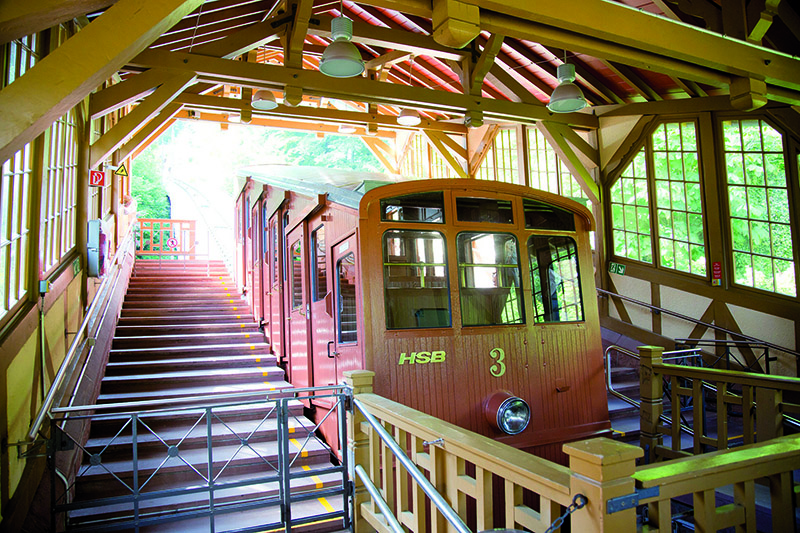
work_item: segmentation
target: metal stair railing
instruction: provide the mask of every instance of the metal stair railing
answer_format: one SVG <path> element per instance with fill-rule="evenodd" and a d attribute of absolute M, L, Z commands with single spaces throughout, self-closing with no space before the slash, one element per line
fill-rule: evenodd
<path fill-rule="evenodd" d="M 667 309 L 609 291 L 598 288 L 596 290 L 599 295 L 605 297 L 617 298 L 646 308 L 655 313 L 668 315 L 712 330 L 729 336 L 735 339 L 740 339 L 746 343 L 753 345 L 762 346 L 768 350 L 779 351 L 795 357 L 800 365 L 800 352 L 779 345 L 711 324 L 702 321 Z M 690 344 L 701 339 L 676 339 L 676 343 L 684 341 Z M 765 364 L 767 371 L 769 368 L 769 363 L 770 359 L 767 354 Z M 738 342 L 736 341 L 720 341 L 720 342 L 729 344 Z M 703 339 L 703 342 L 714 342 L 716 341 Z M 742 365 L 746 368 L 750 365 Z"/>
<path fill-rule="evenodd" d="M 298 459 L 314 453 L 331 454 L 330 449 L 314 434 L 330 416 L 339 416 L 339 449 L 346 449 L 345 406 L 350 396 L 344 385 L 312 388 L 284 389 L 271 394 L 236 393 L 112 404 L 73 406 L 54 409 L 53 437 L 49 451 L 49 459 L 55 463 L 59 453 L 78 454 L 81 460 L 71 464 L 79 465 L 63 496 L 53 496 L 51 527 L 55 532 L 62 513 L 64 530 L 72 532 L 130 530 L 194 519 L 207 519 L 212 531 L 228 530 L 214 522 L 231 513 L 273 507 L 279 510 L 279 520 L 269 520 L 259 512 L 259 522 L 243 529 L 238 523 L 232 531 L 262 531 L 278 527 L 290 532 L 293 527 L 321 521 L 342 520 L 342 528 L 349 529 L 352 515 L 349 505 L 352 488 L 348 475 L 348 458 L 345 452 L 339 465 L 324 462 L 300 469 Z M 71 434 L 69 422 L 108 420 L 115 425 L 103 442 L 90 449 L 79 434 Z M 302 415 L 291 415 L 289 403 L 301 400 L 332 399 L 334 403 L 315 425 Z M 87 500 L 67 497 L 93 472 L 99 472 L 106 478 L 103 497 Z M 292 504 L 334 497 L 341 498 L 341 511 L 327 504 L 325 513 L 299 517 L 292 515 Z M 277 418 L 277 455 L 275 459 L 267 455 L 268 435 L 257 435 L 268 419 Z M 159 487 L 158 475 L 179 475 L 192 479 L 188 486 Z M 247 479 L 224 479 L 228 472 L 239 469 L 234 463 L 237 457 L 249 463 Z M 203 496 L 176 509 L 167 499 L 192 495 Z M 244 423 L 237 418 L 240 408 L 258 409 L 258 416 Z M 183 417 L 188 421 L 179 434 L 167 435 L 176 417 Z M 157 451 L 154 458 L 144 466 L 143 446 L 149 444 Z M 110 461 L 130 463 L 131 472 L 116 471 Z M 249 486 L 254 492 L 247 497 L 221 495 L 223 491 L 245 492 Z M 214 457 L 220 446 L 236 447 L 235 453 Z M 312 484 L 299 492 L 291 487 L 302 479 L 310 479 Z M 197 456 L 199 451 L 207 459 L 199 462 L 191 460 L 191 450 Z M 86 518 L 87 510 L 98 510 L 100 518 Z M 298 436 L 297 426 L 307 431 L 305 438 Z M 163 509 L 158 507 L 160 501 L 167 503 Z M 69 420 L 56 415 L 70 415 Z"/>

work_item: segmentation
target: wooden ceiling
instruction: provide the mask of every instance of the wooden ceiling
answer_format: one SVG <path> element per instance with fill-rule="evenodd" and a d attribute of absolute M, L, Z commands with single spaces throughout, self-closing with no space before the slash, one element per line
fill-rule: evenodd
<path fill-rule="evenodd" d="M 127 48 L 108 60 L 122 83 L 92 94 L 90 112 L 93 119 L 136 101 L 139 115 L 97 149 L 91 163 L 101 161 L 133 135 L 151 135 L 175 116 L 231 120 L 333 132 L 340 123 L 357 125 L 359 134 L 379 135 L 403 129 L 394 120 L 402 107 L 413 107 L 423 115 L 422 129 L 464 134 L 468 127 L 490 122 L 533 123 L 544 119 L 580 129 L 595 129 L 604 114 L 642 114 L 735 109 L 749 111 L 767 105 L 800 106 L 800 17 L 794 3 L 787 0 L 479 0 L 282 0 L 76 0 L 72 2 L 33 0 L 0 10 L 3 42 L 75 18 L 83 28 L 76 37 L 94 28 L 113 39 L 115 30 Z M 368 67 L 363 77 L 332 79 L 317 71 L 321 55 L 330 41 L 330 20 L 342 14 L 354 20 L 354 41 Z M 577 81 L 590 106 L 579 113 L 553 114 L 544 107 L 557 84 L 556 69 L 564 60 L 576 66 Z M 271 89 L 282 104 L 275 111 L 255 111 L 248 104 L 256 89 Z M 65 88 L 61 100 L 47 108 L 51 116 L 77 98 Z M 82 45 L 86 57 L 97 54 L 88 35 Z M 90 73 L 98 77 L 110 71 L 97 60 Z"/>

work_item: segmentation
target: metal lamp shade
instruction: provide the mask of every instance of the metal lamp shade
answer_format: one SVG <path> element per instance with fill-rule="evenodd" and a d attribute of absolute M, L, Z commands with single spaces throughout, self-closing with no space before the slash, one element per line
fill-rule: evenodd
<path fill-rule="evenodd" d="M 332 22 L 332 35 L 335 41 L 327 46 L 322 56 L 319 68 L 322 73 L 331 77 L 343 78 L 357 76 L 361 74 L 365 69 L 363 61 L 357 47 L 350 40 L 352 36 L 352 21 L 345 17 L 335 17 Z"/>
<path fill-rule="evenodd" d="M 575 65 L 567 64 L 558 65 L 557 74 L 560 83 L 553 92 L 547 107 L 550 111 L 558 113 L 565 113 L 578 111 L 586 107 L 587 103 L 579 87 L 573 83 L 575 79 Z"/>
<path fill-rule="evenodd" d="M 421 122 L 421 118 L 418 112 L 415 109 L 403 108 L 397 118 L 397 123 L 406 126 L 418 126 Z"/>
<path fill-rule="evenodd" d="M 254 109 L 263 110 L 272 110 L 278 107 L 278 104 L 273 93 L 268 90 L 261 89 L 255 92 L 252 97 L 251 105 Z"/>

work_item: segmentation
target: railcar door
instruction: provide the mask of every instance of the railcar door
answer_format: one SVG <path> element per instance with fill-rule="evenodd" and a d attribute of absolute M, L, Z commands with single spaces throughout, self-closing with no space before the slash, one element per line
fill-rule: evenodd
<path fill-rule="evenodd" d="M 357 235 L 352 235 L 334 246 L 332 252 L 332 263 L 334 267 L 332 280 L 333 284 L 334 329 L 332 341 L 335 348 L 332 353 L 335 358 L 335 383 L 342 383 L 344 371 L 363 369 L 364 364 L 362 349 L 363 343 L 361 336 L 363 329 L 360 317 L 364 315 L 361 306 L 361 295 L 362 285 L 360 279 L 357 239 Z"/>
<path fill-rule="evenodd" d="M 243 257 L 244 263 L 244 277 L 243 279 L 244 285 L 243 289 L 246 294 L 247 301 L 252 305 L 253 271 L 253 230 L 249 197 L 246 196 L 244 202 L 243 220 L 244 228 L 244 253 Z"/>
<path fill-rule="evenodd" d="M 305 248 L 305 224 L 301 223 L 298 227 L 291 231 L 287 236 L 288 248 L 288 291 L 287 295 L 288 305 L 287 328 L 286 326 L 292 384 L 296 387 L 309 387 L 312 383 L 312 374 L 309 362 L 309 330 L 308 323 L 310 307 L 308 300 L 307 254 Z"/>
<path fill-rule="evenodd" d="M 277 211 L 269 220 L 269 244 L 270 254 L 267 279 L 269 280 L 269 311 L 266 328 L 272 350 L 283 362 L 287 361 L 284 346 L 284 338 L 283 301 L 282 296 L 284 283 L 282 275 L 283 240 L 279 236 L 283 235 L 281 227 L 281 211 Z"/>
<path fill-rule="evenodd" d="M 311 229 L 309 247 L 311 279 L 311 334 L 313 373 L 313 382 L 316 387 L 337 384 L 335 349 L 333 338 L 334 321 L 333 316 L 333 299 L 330 286 L 328 271 L 328 244 L 326 240 L 325 225 L 320 223 L 321 217 L 311 222 Z"/>
<path fill-rule="evenodd" d="M 252 244 L 253 248 L 252 255 L 252 290 L 248 295 L 248 300 L 251 305 L 254 321 L 259 322 L 263 317 L 263 307 L 261 285 L 261 279 L 263 240 L 262 236 L 263 230 L 263 226 L 260 215 L 262 202 L 260 199 L 256 203 L 251 212 Z"/>

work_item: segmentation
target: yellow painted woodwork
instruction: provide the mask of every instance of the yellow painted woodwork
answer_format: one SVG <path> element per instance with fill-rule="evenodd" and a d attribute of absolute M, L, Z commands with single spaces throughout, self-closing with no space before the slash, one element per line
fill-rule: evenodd
<path fill-rule="evenodd" d="M 30 336 L 16 355 L 14 355 L 6 371 L 7 395 L 5 399 L 8 424 L 8 442 L 21 442 L 27 439 L 27 433 L 41 401 L 40 394 L 40 386 L 36 369 L 39 365 L 38 360 L 38 344 L 39 332 L 37 327 Z M 11 448 L 8 457 L 9 494 L 13 494 L 21 479 L 26 461 L 17 459 L 16 448 Z"/>
<path fill-rule="evenodd" d="M 551 124 L 546 121 L 537 122 L 537 128 L 542 133 L 574 177 L 583 191 L 589 198 L 592 203 L 600 204 L 600 189 L 589 171 L 582 162 L 566 139 L 562 132 L 561 125 Z"/>
<path fill-rule="evenodd" d="M 120 0 L 85 28 L 35 65 L 21 77 L 0 91 L 0 123 L 4 124 L 0 132 L 0 161 L 5 161 L 26 144 L 32 141 L 56 120 L 70 110 L 156 38 L 199 5 L 203 0 Z"/>
<path fill-rule="evenodd" d="M 196 76 L 187 72 L 175 72 L 173 76 L 164 82 L 156 91 L 130 112 L 123 117 L 120 121 L 99 139 L 91 145 L 89 167 L 94 169 L 104 160 L 110 156 L 112 152 L 121 146 L 127 139 L 131 137 L 138 127 L 154 118 L 163 109 L 179 94 L 196 81 Z"/>
<path fill-rule="evenodd" d="M 331 78 L 319 72 L 305 69 L 301 70 L 266 64 L 258 64 L 207 57 L 198 57 L 192 54 L 147 50 L 131 61 L 131 65 L 144 68 L 161 67 L 196 72 L 200 82 L 211 82 L 229 77 L 238 79 L 242 85 L 255 87 L 264 86 L 264 80 L 269 80 L 273 88 L 288 87 L 303 87 L 303 94 L 324 96 L 348 101 L 355 100 L 378 104 L 400 105 L 449 113 L 465 113 L 469 110 L 481 109 L 486 119 L 532 124 L 537 120 L 547 119 L 553 122 L 565 123 L 575 127 L 593 129 L 597 128 L 597 117 L 582 113 L 552 114 L 544 107 L 429 89 L 375 81 L 360 77 L 346 78 Z"/>
<path fill-rule="evenodd" d="M 481 87 L 486 76 L 493 66 L 495 59 L 501 48 L 504 37 L 493 33 L 487 41 L 482 51 L 480 56 L 471 71 L 470 94 L 479 96 L 481 93 Z"/>
<path fill-rule="evenodd" d="M 96 119 L 137 101 L 152 93 L 157 87 L 174 74 L 162 69 L 151 69 L 139 74 L 128 78 L 124 81 L 90 95 L 89 113 L 90 119 Z"/>
<path fill-rule="evenodd" d="M 296 6 L 296 11 L 294 19 L 289 28 L 289 33 L 284 40 L 286 44 L 284 52 L 284 64 L 289 67 L 298 68 L 302 68 L 303 47 L 309 24 L 309 20 L 312 14 L 313 0 L 297 0 L 297 3 L 292 5 L 292 7 Z"/>
<path fill-rule="evenodd" d="M 477 5 L 470 5 L 459 0 L 433 0 L 432 18 L 433 30 L 432 36 L 437 43 L 450 47 L 460 49 L 470 43 L 480 32 L 480 13 Z"/>
<path fill-rule="evenodd" d="M 117 151 L 121 160 L 130 157 L 134 160 L 139 154 L 143 150 L 172 124 L 175 116 L 181 109 L 180 104 L 171 103 L 164 107 L 157 116 L 151 119 L 142 127 L 137 132 L 132 138 L 123 144 Z"/>
<path fill-rule="evenodd" d="M 106 8 L 112 2 L 108 0 L 86 0 L 67 2 L 60 0 L 34 0 L 18 1 L 9 0 L 0 3 L 0 44 L 4 44 L 12 40 L 36 33 L 83 15 Z"/>
<path fill-rule="evenodd" d="M 755 79 L 748 77 L 733 77 L 730 86 L 730 97 L 732 106 L 741 111 L 750 112 L 762 107 L 768 102 L 767 91 L 767 87 L 764 81 Z"/>
<path fill-rule="evenodd" d="M 272 40 L 285 34 L 285 26 L 274 27 L 276 16 L 259 23 L 248 26 L 222 39 L 192 48 L 192 53 L 196 54 L 228 59 L 236 57 L 255 49 Z M 277 16 L 283 19 L 284 15 Z"/>
<path fill-rule="evenodd" d="M 447 135 L 437 132 L 422 130 L 429 143 L 442 158 L 449 168 L 460 178 L 470 178 L 469 174 L 464 169 L 466 161 L 466 150 L 461 147 L 457 150 L 446 141 Z M 456 159 L 455 155 L 459 156 L 460 161 Z"/>

